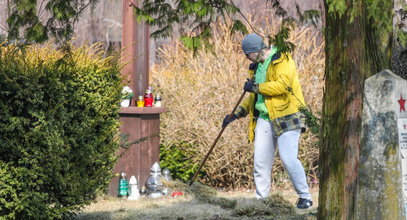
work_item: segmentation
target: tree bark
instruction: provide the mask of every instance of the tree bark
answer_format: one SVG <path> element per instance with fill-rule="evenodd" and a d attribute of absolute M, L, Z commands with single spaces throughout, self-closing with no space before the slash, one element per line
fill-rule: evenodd
<path fill-rule="evenodd" d="M 364 83 L 365 79 L 386 68 L 390 69 L 391 61 L 391 33 L 385 33 L 377 27 L 374 22 L 368 15 L 367 3 L 363 1 L 344 0 L 347 6 L 345 12 L 341 15 L 336 11 L 329 11 L 328 4 L 325 0 L 326 18 L 325 42 L 326 48 L 325 92 L 324 96 L 320 156 L 320 185 L 318 219 L 354 219 L 354 197 L 356 190 L 360 143 L 363 96 Z M 382 8 L 390 12 L 393 8 Z M 353 13 L 353 21 L 351 18 Z"/>

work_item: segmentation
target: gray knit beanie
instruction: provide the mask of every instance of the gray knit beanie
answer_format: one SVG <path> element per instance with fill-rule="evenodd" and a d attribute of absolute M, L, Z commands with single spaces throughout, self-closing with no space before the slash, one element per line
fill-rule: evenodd
<path fill-rule="evenodd" d="M 265 48 L 266 46 L 263 42 L 262 38 L 258 35 L 254 33 L 246 35 L 246 36 L 242 41 L 242 48 L 245 54 L 254 53 L 252 52 L 257 52 Z"/>

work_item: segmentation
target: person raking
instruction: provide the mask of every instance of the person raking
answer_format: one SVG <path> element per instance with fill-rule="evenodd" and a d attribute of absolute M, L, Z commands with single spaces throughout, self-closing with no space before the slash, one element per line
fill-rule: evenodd
<path fill-rule="evenodd" d="M 231 122 L 246 115 L 250 115 L 249 136 L 249 140 L 254 142 L 254 178 L 256 189 L 256 197 L 259 199 L 267 198 L 270 192 L 272 168 L 275 156 L 275 152 L 278 148 L 279 155 L 295 189 L 299 197 L 296 204 L 297 208 L 304 209 L 311 207 L 313 203 L 309 190 L 304 169 L 298 157 L 299 139 L 301 133 L 305 131 L 304 115 L 299 111 L 300 106 L 305 106 L 304 99 L 298 77 L 295 63 L 289 53 L 280 53 L 275 46 L 268 47 L 263 43 L 263 39 L 258 34 L 249 34 L 242 40 L 242 48 L 245 55 L 249 60 L 253 62 L 249 67 L 249 71 L 252 75 L 252 79 L 244 83 L 244 90 L 251 94 L 243 100 L 233 115 L 227 115 L 223 121 L 222 126 L 225 127 Z"/>

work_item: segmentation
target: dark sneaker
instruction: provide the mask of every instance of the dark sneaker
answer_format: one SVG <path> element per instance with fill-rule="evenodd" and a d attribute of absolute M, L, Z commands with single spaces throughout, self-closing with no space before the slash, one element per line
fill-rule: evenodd
<path fill-rule="evenodd" d="M 310 200 L 302 198 L 299 198 L 298 202 L 297 200 L 297 208 L 302 209 L 306 209 L 310 208 L 313 204 L 314 203 Z"/>

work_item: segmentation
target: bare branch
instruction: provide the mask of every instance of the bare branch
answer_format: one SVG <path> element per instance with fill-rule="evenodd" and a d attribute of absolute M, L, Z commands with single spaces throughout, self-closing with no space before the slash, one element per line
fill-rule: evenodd
<path fill-rule="evenodd" d="M 48 0 L 43 0 L 41 3 L 39 9 L 38 7 L 38 12 L 37 16 L 41 21 L 41 17 L 42 15 L 45 11 L 45 6 L 43 9 L 44 2 Z"/>
<path fill-rule="evenodd" d="M 238 11 L 238 12 L 249 25 L 253 32 L 261 36 L 263 35 L 261 34 L 260 34 L 258 30 L 253 26 L 243 13 L 239 10 Z M 230 0 L 231 4 L 235 7 L 237 8 L 237 7 L 233 1 L 234 0 Z"/>

